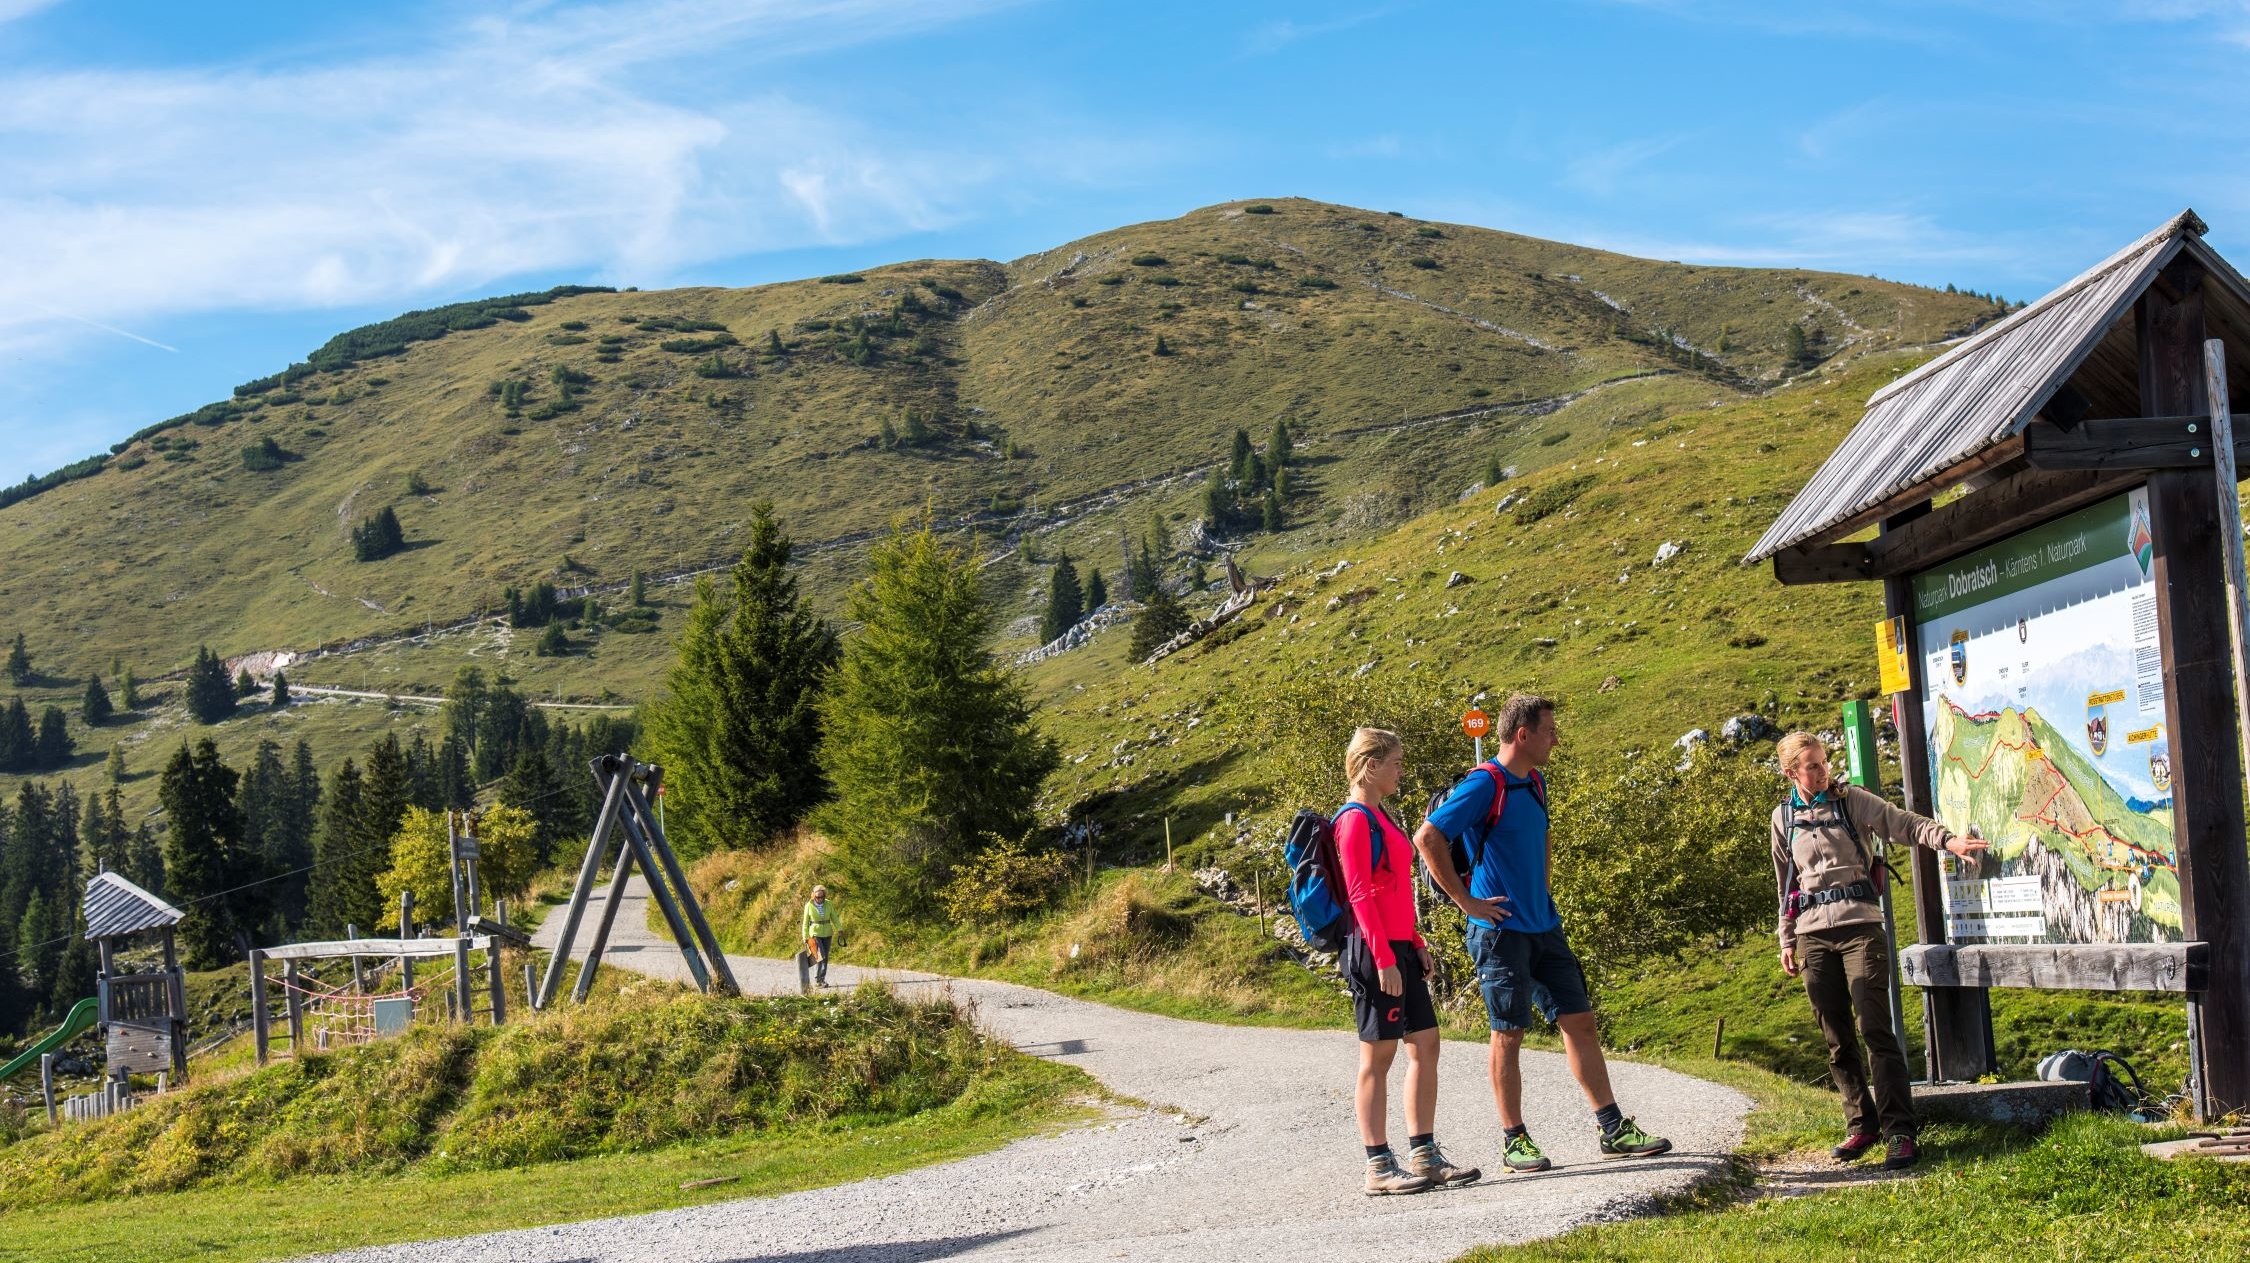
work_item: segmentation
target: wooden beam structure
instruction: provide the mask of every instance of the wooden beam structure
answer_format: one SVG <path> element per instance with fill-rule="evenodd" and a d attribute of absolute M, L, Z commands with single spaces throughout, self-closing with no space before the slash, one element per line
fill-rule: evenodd
<path fill-rule="evenodd" d="M 2002 987 L 2186 993 L 2205 990 L 2208 984 L 2209 944 L 2201 942 L 2155 944 L 2023 944 L 1959 946 L 1926 943 L 1908 947 L 1900 955 L 1901 974 L 1908 984 L 1926 987 Z"/>
<path fill-rule="evenodd" d="M 2086 470 L 2144 470 L 2212 467 L 2216 455 L 2209 415 L 2118 418 L 2083 421 L 2067 429 L 2043 419 L 2025 428 L 2026 462 L 2034 468 L 2051 471 Z M 2237 435 L 2232 447 L 2238 465 L 2250 459 L 2250 414 L 2229 414 Z"/>
<path fill-rule="evenodd" d="M 2201 1074 L 2193 1087 L 2199 1116 L 2211 1117 L 2250 1107 L 2250 874 L 2246 874 L 2242 766 L 2235 723 L 2233 660 L 2216 488 L 2209 473 L 2163 470 L 2150 477 L 2148 497 L 2155 539 L 2154 570 L 2174 792 L 2173 823 L 2185 938 L 2209 944 L 2208 987 L 2190 998 L 2190 1032 Z M 2137 311 L 2142 412 L 2153 417 L 2205 412 L 2202 352 L 2205 331 L 2201 267 L 2183 260 L 2142 296 Z"/>

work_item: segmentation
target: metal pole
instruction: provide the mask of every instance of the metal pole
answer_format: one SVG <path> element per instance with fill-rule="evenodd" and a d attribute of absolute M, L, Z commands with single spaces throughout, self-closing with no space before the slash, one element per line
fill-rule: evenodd
<path fill-rule="evenodd" d="M 629 843 L 620 846 L 619 853 L 593 940 L 589 945 L 584 963 L 573 990 L 573 1002 L 583 1002 L 590 993 L 591 986 L 620 906 L 634 856 L 634 849 Z M 554 976 L 552 963 L 550 969 L 550 994 Z"/>
<path fill-rule="evenodd" d="M 722 994 L 739 995 L 740 989 L 722 949 L 690 886 L 658 820 L 650 846 L 677 892 L 680 907 L 706 957 L 710 972 Z M 645 826 L 649 815 L 647 795 L 628 780 L 627 789 L 629 805 Z M 660 768 L 651 768 L 650 772 L 660 790 L 662 785 Z M 663 800 L 659 793 L 658 804 Z"/>
<path fill-rule="evenodd" d="M 699 990 L 708 993 L 712 990 L 712 980 L 692 934 L 667 888 L 666 878 L 672 874 L 661 868 L 644 830 L 639 811 L 641 805 L 638 788 L 629 784 L 626 789 L 630 807 L 620 820 L 628 845 L 635 854 L 645 877 L 647 886 L 663 915 Z M 675 859 L 670 867 L 675 874 L 678 866 Z"/>
<path fill-rule="evenodd" d="M 544 1009 L 556 995 L 587 903 L 604 859 L 608 835 L 614 824 L 622 798 L 621 780 L 613 775 L 605 775 L 605 770 L 614 760 L 614 756 L 602 756 L 591 763 L 596 780 L 604 782 L 604 800 L 564 917 L 563 926 L 541 987 L 534 993 L 531 1002 L 534 1009 Z"/>

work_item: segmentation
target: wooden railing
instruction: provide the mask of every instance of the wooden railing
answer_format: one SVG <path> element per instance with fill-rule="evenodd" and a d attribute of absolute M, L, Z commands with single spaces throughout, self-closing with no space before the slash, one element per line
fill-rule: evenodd
<path fill-rule="evenodd" d="M 171 979 L 167 974 L 124 975 L 109 980 L 110 1021 L 134 1023 L 157 1023 L 173 1017 Z"/>

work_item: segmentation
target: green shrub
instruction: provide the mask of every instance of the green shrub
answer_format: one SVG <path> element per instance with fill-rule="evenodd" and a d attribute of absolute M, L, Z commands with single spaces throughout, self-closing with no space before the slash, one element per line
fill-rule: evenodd
<path fill-rule="evenodd" d="M 1253 281 L 1244 278 L 1233 283 L 1229 288 L 1234 291 L 1249 294 L 1256 294 L 1262 292 L 1260 287 Z"/>
<path fill-rule="evenodd" d="M 1433 226 L 1423 225 L 1415 228 L 1415 235 L 1422 238 L 1436 239 L 1443 237 L 1443 233 Z"/>
<path fill-rule="evenodd" d="M 1122 285 L 1126 279 L 1123 275 L 1113 273 L 1097 278 L 1096 283 L 1107 286 L 1113 286 Z"/>
<path fill-rule="evenodd" d="M 1142 253 L 1131 257 L 1130 262 L 1136 266 L 1149 267 L 1164 266 L 1168 261 L 1165 256 L 1153 253 Z"/>
<path fill-rule="evenodd" d="M 137 453 L 120 458 L 115 461 L 115 468 L 122 470 L 132 470 L 144 466 L 147 462 L 145 457 Z"/>
<path fill-rule="evenodd" d="M 271 436 L 267 436 L 244 448 L 241 454 L 242 465 L 247 470 L 258 472 L 270 471 L 281 468 L 288 455 Z"/>
<path fill-rule="evenodd" d="M 573 319 L 560 322 L 558 327 L 563 330 L 577 332 L 585 331 L 588 327 L 587 321 Z"/>
<path fill-rule="evenodd" d="M 862 283 L 865 278 L 856 274 L 837 274 L 820 277 L 819 283 L 837 285 Z"/>
<path fill-rule="evenodd" d="M 574 334 L 555 333 L 547 336 L 546 341 L 549 345 L 560 346 L 568 346 L 584 344 L 588 339 Z"/>
<path fill-rule="evenodd" d="M 1274 208 L 1270 204 L 1251 204 L 1244 208 L 1244 213 L 1251 215 L 1271 215 L 1276 213 Z"/>
<path fill-rule="evenodd" d="M 1179 279 L 1168 274 L 1150 276 L 1145 279 L 1146 283 L 1165 288 L 1178 287 L 1181 283 Z"/>
<path fill-rule="evenodd" d="M 1519 524 L 1527 525 L 1541 520 L 1565 509 L 1599 480 L 1595 475 L 1587 474 L 1551 482 L 1528 493 L 1515 510 L 1514 516 Z"/>
<path fill-rule="evenodd" d="M 1298 277 L 1296 284 L 1302 288 L 1320 290 L 1332 290 L 1337 288 L 1337 282 L 1325 276 L 1306 275 Z"/>
<path fill-rule="evenodd" d="M 1544 447 L 1556 446 L 1570 438 L 1570 430 L 1559 430 L 1541 437 L 1539 444 Z"/>
<path fill-rule="evenodd" d="M 1425 256 L 1417 256 L 1409 260 L 1410 265 L 1416 269 L 1427 270 L 1435 270 L 1440 266 L 1435 259 Z"/>
<path fill-rule="evenodd" d="M 669 339 L 659 342 L 659 348 L 663 351 L 680 354 L 706 354 L 728 347 L 738 345 L 737 339 L 730 333 L 721 333 L 708 338 L 691 338 Z"/>

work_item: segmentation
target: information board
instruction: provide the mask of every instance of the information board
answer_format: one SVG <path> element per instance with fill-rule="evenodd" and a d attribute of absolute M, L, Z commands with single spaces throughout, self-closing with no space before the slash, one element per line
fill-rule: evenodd
<path fill-rule="evenodd" d="M 1913 577 L 1915 634 L 1935 812 L 1956 833 L 1975 826 L 1993 845 L 1981 858 L 1943 857 L 1948 933 L 1955 943 L 2006 942 L 2091 943 L 2174 941 L 2181 937 L 2180 896 L 2172 819 L 2174 795 L 2152 566 L 2154 542 L 2145 489 L 2135 489 Z"/>

